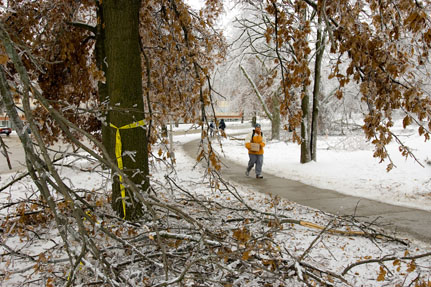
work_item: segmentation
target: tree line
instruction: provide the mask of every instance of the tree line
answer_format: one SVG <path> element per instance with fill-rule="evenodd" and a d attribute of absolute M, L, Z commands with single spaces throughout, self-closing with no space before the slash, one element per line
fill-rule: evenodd
<path fill-rule="evenodd" d="M 264 1 L 249 1 L 239 9 L 235 23 L 237 27 L 233 40 L 231 53 L 235 55 L 235 64 L 247 80 L 251 88 L 238 92 L 246 98 L 255 93 L 264 103 L 264 111 L 269 119 L 280 113 L 289 122 L 282 127 L 293 132 L 293 139 L 301 145 L 301 163 L 316 159 L 316 144 L 319 120 L 320 124 L 329 103 L 334 106 L 341 105 L 340 101 L 329 101 L 330 97 L 344 100 L 350 91 L 357 90 L 357 96 L 346 98 L 357 106 L 363 106 L 363 130 L 367 140 L 375 145 L 374 157 L 389 161 L 388 171 L 394 166 L 385 145 L 393 141 L 397 142 L 403 155 L 415 157 L 411 151 L 392 130 L 395 116 L 402 115 L 404 129 L 413 123 L 424 140 L 429 140 L 430 120 L 429 108 L 430 90 L 427 80 L 429 76 L 429 62 L 430 32 L 428 2 L 402 1 L 396 3 L 376 1 L 358 2 L 346 1 Z M 279 120 L 275 117 L 272 130 L 274 139 L 279 137 Z"/>

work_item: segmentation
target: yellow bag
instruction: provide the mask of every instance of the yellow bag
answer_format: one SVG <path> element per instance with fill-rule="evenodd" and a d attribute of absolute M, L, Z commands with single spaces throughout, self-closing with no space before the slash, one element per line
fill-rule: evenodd
<path fill-rule="evenodd" d="M 260 148 L 260 144 L 258 143 L 250 143 L 250 151 L 255 152 L 259 152 Z"/>

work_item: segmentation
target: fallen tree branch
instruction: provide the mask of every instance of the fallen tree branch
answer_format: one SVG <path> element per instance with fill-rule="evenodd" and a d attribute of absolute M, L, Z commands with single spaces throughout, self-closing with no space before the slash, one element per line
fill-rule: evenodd
<path fill-rule="evenodd" d="M 344 276 L 348 271 L 357 266 L 372 263 L 380 263 L 388 261 L 399 260 L 413 260 L 426 257 L 431 256 L 431 251 L 427 253 L 421 254 L 413 256 L 409 256 L 399 257 L 396 256 L 379 258 L 366 260 L 354 263 L 346 267 L 341 274 Z"/>
<path fill-rule="evenodd" d="M 0 143 L 3 149 L 3 152 L 2 153 L 6 158 L 8 165 L 8 166 L 11 171 L 12 167 L 10 161 L 8 149 L 7 151 L 7 147 L 8 148 L 6 144 L 4 142 L 2 138 L 0 136 Z"/>
<path fill-rule="evenodd" d="M 4 186 L 0 188 L 0 192 L 1 192 L 11 186 L 15 183 L 28 176 L 29 176 L 29 172 L 26 172 L 26 173 L 22 175 L 17 178 L 16 178 Z"/>

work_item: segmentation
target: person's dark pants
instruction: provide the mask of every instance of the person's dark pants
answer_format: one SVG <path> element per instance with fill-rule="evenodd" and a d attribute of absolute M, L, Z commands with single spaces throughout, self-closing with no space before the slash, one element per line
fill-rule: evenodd
<path fill-rule="evenodd" d="M 255 167 L 255 171 L 256 175 L 260 175 L 262 171 L 263 161 L 263 154 L 261 155 L 253 154 L 249 154 L 249 160 L 247 170 L 247 172 L 250 172 L 252 168 L 256 165 Z"/>

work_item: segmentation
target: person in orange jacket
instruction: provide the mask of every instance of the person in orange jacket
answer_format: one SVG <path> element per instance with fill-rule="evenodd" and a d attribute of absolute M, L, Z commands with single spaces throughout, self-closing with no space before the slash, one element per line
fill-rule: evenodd
<path fill-rule="evenodd" d="M 264 148 L 266 144 L 266 140 L 261 130 L 261 125 L 256 122 L 255 128 L 252 133 L 247 135 L 245 141 L 245 146 L 248 150 L 249 155 L 249 159 L 248 166 L 245 173 L 247 177 L 252 169 L 255 165 L 256 178 L 263 178 L 262 173 L 263 160 Z M 252 143 L 257 144 L 255 148 L 252 147 Z"/>

